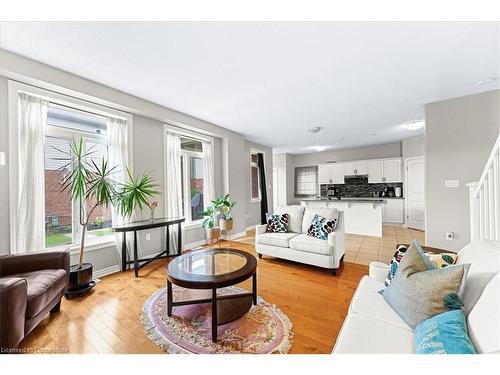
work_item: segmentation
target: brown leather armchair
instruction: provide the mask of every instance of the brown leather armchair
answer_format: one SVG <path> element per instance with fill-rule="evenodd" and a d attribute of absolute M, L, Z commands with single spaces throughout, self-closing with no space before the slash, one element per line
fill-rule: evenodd
<path fill-rule="evenodd" d="M 16 255 L 0 256 L 0 347 L 3 351 L 18 347 L 22 339 L 27 336 L 48 313 L 59 311 L 62 297 L 67 289 L 69 280 L 70 254 L 69 249 L 65 250 L 45 252 L 38 252 Z"/>

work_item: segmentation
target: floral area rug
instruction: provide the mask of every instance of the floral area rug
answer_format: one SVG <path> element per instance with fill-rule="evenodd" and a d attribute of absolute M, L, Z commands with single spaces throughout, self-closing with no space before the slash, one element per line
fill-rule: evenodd
<path fill-rule="evenodd" d="M 214 344 L 211 339 L 211 304 L 199 304 L 173 307 L 172 316 L 167 317 L 167 292 L 165 287 L 154 293 L 144 304 L 141 318 L 147 335 L 152 342 L 168 353 L 219 354 L 242 354 L 251 353 L 256 354 L 279 353 L 286 353 L 291 349 L 293 335 L 292 324 L 286 315 L 278 308 L 259 297 L 257 305 L 252 307 L 245 316 L 233 322 L 218 327 L 218 340 Z M 242 293 L 246 293 L 246 290 L 233 286 L 217 290 L 218 295 Z M 178 296 L 187 290 L 173 285 L 173 301 L 178 300 Z"/>

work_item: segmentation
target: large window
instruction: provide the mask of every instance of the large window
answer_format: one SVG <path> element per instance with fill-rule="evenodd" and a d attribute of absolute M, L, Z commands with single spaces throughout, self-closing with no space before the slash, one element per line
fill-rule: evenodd
<path fill-rule="evenodd" d="M 258 157 L 257 152 L 251 151 L 250 156 L 250 180 L 251 184 L 250 188 L 251 196 L 251 202 L 260 202 L 261 198 L 260 183 L 260 176 L 258 162 Z"/>
<path fill-rule="evenodd" d="M 69 142 L 72 138 L 78 141 L 82 139 L 89 154 L 89 158 L 100 164 L 102 158 L 106 156 L 107 149 L 106 144 L 106 118 L 101 116 L 51 103 L 48 110 L 45 141 L 44 146 L 45 153 L 44 157 L 45 163 L 45 243 L 46 247 L 52 247 L 73 244 L 79 241 L 81 228 L 78 215 L 80 210 L 72 201 L 68 192 L 61 193 L 61 179 L 70 171 L 60 169 L 67 163 L 63 160 L 70 151 Z M 112 223 L 110 208 L 98 207 L 92 214 L 89 222 L 87 238 L 91 239 L 110 235 Z M 92 202 L 87 202 L 86 211 L 92 207 Z"/>
<path fill-rule="evenodd" d="M 181 172 L 183 184 L 183 214 L 187 222 L 195 222 L 203 219 L 204 203 L 204 198 L 203 194 L 204 188 L 204 164 L 202 142 L 194 139 L 181 137 Z"/>

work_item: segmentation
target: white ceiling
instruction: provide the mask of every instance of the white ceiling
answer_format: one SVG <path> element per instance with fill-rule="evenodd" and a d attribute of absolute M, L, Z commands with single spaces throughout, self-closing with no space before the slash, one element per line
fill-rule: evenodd
<path fill-rule="evenodd" d="M 393 142 L 424 132 L 403 130 L 400 123 L 424 118 L 424 104 L 450 98 L 499 88 L 499 80 L 479 87 L 477 80 L 499 76 L 499 24 L 485 23 L 69 23 L 1 23 L 0 47 L 241 133 L 250 140 L 273 147 L 278 151 L 297 153 L 311 152 L 311 145 L 327 146 L 331 149 Z M 305 129 L 320 126 L 325 129 L 314 136 Z"/>

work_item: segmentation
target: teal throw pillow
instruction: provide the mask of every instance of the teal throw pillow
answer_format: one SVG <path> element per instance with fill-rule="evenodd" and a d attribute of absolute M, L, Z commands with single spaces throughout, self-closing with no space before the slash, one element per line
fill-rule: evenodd
<path fill-rule="evenodd" d="M 267 214 L 267 221 L 266 232 L 269 233 L 287 233 L 288 231 L 288 227 L 289 221 L 288 214 L 284 213 L 286 214 Z"/>
<path fill-rule="evenodd" d="M 461 310 L 453 310 L 435 316 L 421 323 L 415 328 L 414 335 L 414 341 L 416 354 L 476 354 L 476 351 L 468 335 L 466 323 L 464 315 Z"/>
<path fill-rule="evenodd" d="M 336 227 L 337 222 L 337 218 L 333 219 L 327 219 L 323 217 L 316 214 L 313 218 L 312 222 L 307 231 L 307 235 L 323 240 L 327 240 L 328 234 L 334 231 Z"/>

